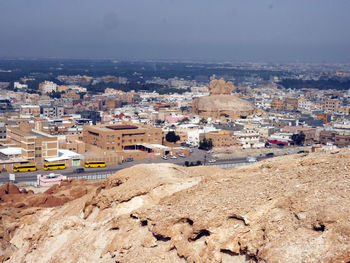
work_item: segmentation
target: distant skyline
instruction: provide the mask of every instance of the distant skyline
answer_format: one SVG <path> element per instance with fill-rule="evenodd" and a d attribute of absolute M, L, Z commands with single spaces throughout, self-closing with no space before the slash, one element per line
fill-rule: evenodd
<path fill-rule="evenodd" d="M 19 57 L 28 58 L 93 58 L 146 60 L 144 59 L 170 60 L 286 62 L 350 63 L 350 17 L 348 13 L 350 9 L 350 0 L 269 0 L 217 0 L 99 0 L 0 0 L 0 57 L 13 58 Z"/>

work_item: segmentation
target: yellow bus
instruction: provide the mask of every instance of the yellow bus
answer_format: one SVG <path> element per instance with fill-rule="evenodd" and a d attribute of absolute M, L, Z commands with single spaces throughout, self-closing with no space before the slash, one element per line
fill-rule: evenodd
<path fill-rule="evenodd" d="M 44 170 L 53 170 L 64 169 L 66 168 L 65 163 L 47 163 L 45 164 L 44 165 Z"/>
<path fill-rule="evenodd" d="M 13 170 L 13 172 L 21 172 L 36 171 L 37 169 L 35 165 L 33 164 L 24 164 L 22 165 L 14 165 Z"/>
<path fill-rule="evenodd" d="M 106 166 L 105 162 L 99 161 L 87 161 L 84 166 L 87 168 L 95 168 L 102 167 L 106 167 Z"/>

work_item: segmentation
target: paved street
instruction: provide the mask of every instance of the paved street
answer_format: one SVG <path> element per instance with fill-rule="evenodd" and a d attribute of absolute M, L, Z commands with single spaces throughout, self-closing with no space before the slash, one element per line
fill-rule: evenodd
<path fill-rule="evenodd" d="M 207 162 L 211 159 L 213 159 L 212 154 L 208 154 L 205 150 L 193 149 L 193 153 L 191 153 L 189 157 L 185 158 L 179 157 L 175 159 L 168 158 L 168 160 L 163 160 L 162 158 L 146 159 L 122 163 L 124 164 L 118 165 L 108 166 L 104 168 L 84 168 L 86 172 L 78 174 L 74 172 L 77 167 L 64 169 L 65 170 L 49 171 L 39 170 L 34 172 L 16 173 L 16 181 L 19 182 L 36 181 L 38 174 L 49 174 L 55 172 L 59 173 L 68 177 L 72 177 L 85 175 L 102 174 L 114 173 L 122 169 L 128 168 L 135 165 L 140 164 L 163 163 L 173 163 L 179 165 L 184 165 L 185 161 L 196 163 L 197 161 L 201 161 L 202 164 L 210 165 L 230 163 L 232 164 L 237 163 L 242 163 L 246 162 L 246 157 L 231 158 L 218 160 L 214 163 Z M 0 173 L 0 183 L 9 182 L 9 172 L 5 173 Z M 266 159 L 266 157 L 259 157 L 256 159 L 261 160 Z M 277 154 L 274 156 L 278 156 Z"/>
<path fill-rule="evenodd" d="M 164 160 L 160 158 L 149 159 L 137 160 L 130 162 L 126 162 L 120 165 L 108 166 L 104 168 L 86 168 L 84 173 L 77 174 L 74 172 L 77 167 L 69 168 L 62 170 L 48 171 L 40 170 L 33 172 L 15 173 L 17 182 L 30 181 L 35 181 L 38 173 L 42 175 L 49 174 L 55 172 L 59 173 L 68 177 L 72 177 L 77 176 L 101 173 L 113 173 L 119 170 L 133 166 L 139 164 L 162 163 L 172 163 L 180 165 L 184 165 L 185 161 L 187 161 L 195 163 L 199 160 L 203 163 L 213 157 L 202 150 L 197 149 L 193 149 L 193 153 L 189 157 L 185 158 L 179 157 L 175 159 L 168 158 L 168 160 Z M 7 182 L 9 179 L 9 173 L 0 173 L 0 183 Z"/>

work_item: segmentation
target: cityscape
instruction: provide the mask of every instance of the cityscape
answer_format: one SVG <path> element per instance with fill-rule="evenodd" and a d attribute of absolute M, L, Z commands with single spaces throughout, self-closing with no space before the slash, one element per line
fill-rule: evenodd
<path fill-rule="evenodd" d="M 350 263 L 350 65 L 349 2 L 345 1 L 235 1 L 146 1 L 65 1 L 0 1 L 0 72 L 0 262 L 36 262 L 45 263 L 70 262 L 131 263 L 146 262 L 173 263 L 337 262 Z"/>

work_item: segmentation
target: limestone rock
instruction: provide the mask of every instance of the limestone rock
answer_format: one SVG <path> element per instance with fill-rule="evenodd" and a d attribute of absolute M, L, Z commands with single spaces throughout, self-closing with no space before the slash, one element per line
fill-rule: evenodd
<path fill-rule="evenodd" d="M 258 110 L 250 103 L 231 94 L 234 89 L 234 86 L 232 82 L 226 82 L 222 79 L 218 80 L 212 80 L 209 84 L 210 96 L 199 97 L 194 99 L 192 103 L 192 108 L 194 113 L 204 117 L 210 117 L 218 119 L 232 118 L 233 119 L 242 117 L 246 117 L 258 112 Z"/>
<path fill-rule="evenodd" d="M 19 206 L 17 217 L 9 217 L 2 233 L 11 232 L 11 243 L 2 254 L 10 262 L 349 262 L 350 258 L 350 171 L 346 169 L 350 164 L 350 149 L 345 149 L 334 155 L 329 152 L 316 152 L 307 156 L 293 155 L 274 158 L 245 167 L 231 170 L 224 170 L 214 167 L 197 167 L 187 168 L 169 164 L 138 165 L 118 172 L 105 181 L 91 185 L 87 189 L 86 193 L 79 191 L 81 197 L 68 201 L 62 205 L 48 208 Z M 62 189 L 55 189 L 53 194 L 69 193 L 69 184 Z M 9 216 L 7 210 L 2 206 L 2 218 Z M 80 187 L 88 183 L 80 183 Z"/>
<path fill-rule="evenodd" d="M 225 82 L 225 80 L 223 78 L 219 80 L 214 79 L 209 83 L 209 87 L 210 95 L 231 95 L 231 94 L 235 89 L 234 85 L 233 84 L 231 81 Z"/>

